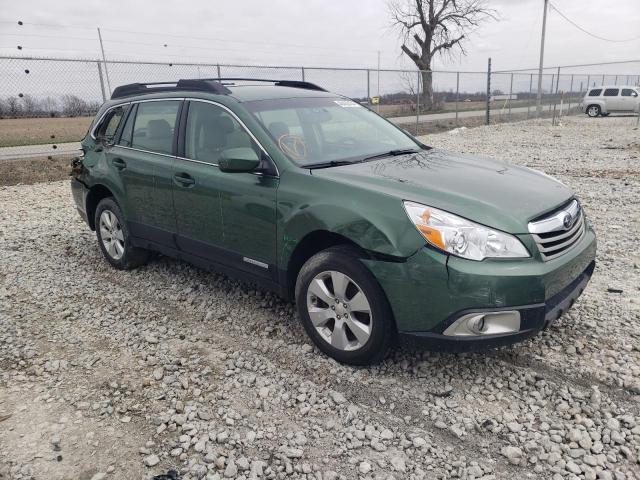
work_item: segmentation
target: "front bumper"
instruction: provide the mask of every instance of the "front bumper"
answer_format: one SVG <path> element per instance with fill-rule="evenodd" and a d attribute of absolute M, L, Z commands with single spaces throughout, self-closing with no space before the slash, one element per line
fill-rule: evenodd
<path fill-rule="evenodd" d="M 524 340 L 547 328 L 567 311 L 586 288 L 595 267 L 595 260 L 573 282 L 543 304 L 515 307 L 508 307 L 502 310 L 517 310 L 521 317 L 521 327 L 518 333 L 497 335 L 461 336 L 449 336 L 434 332 L 400 332 L 399 336 L 402 343 L 411 346 L 417 346 L 431 350 L 457 352 L 483 350 L 513 344 Z M 463 315 L 470 313 L 493 312 L 501 310 L 491 309 L 474 309 L 460 312 L 442 323 L 443 330 Z"/>
<path fill-rule="evenodd" d="M 547 261 L 541 260 L 533 239 L 528 235 L 518 236 L 533 255 L 530 259 L 495 259 L 476 262 L 445 255 L 426 246 L 402 262 L 387 262 L 372 260 L 363 260 L 382 286 L 392 309 L 400 338 L 410 343 L 419 343 L 432 349 L 445 350 L 474 350 L 515 343 L 533 335 L 545 328 L 578 297 L 591 276 L 595 265 L 596 239 L 593 230 L 588 226 L 585 234 L 576 246 L 560 257 Z M 474 312 L 506 311 L 520 311 L 521 322 L 519 332 L 501 335 L 455 336 L 442 335 L 444 331 L 461 316 Z"/>

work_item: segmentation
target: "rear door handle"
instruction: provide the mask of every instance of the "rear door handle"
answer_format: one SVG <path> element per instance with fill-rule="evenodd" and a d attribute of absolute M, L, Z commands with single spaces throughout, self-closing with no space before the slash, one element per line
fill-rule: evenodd
<path fill-rule="evenodd" d="M 188 174 L 186 173 L 176 173 L 173 177 L 175 183 L 180 186 L 185 187 L 189 187 L 195 184 L 195 179 Z"/>
<path fill-rule="evenodd" d="M 126 162 L 120 158 L 115 158 L 112 160 L 112 164 L 119 170 L 122 170 L 126 168 Z"/>

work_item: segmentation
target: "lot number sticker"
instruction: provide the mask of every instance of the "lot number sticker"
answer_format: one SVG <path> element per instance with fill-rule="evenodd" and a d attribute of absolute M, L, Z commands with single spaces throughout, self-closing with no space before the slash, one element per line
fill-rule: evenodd
<path fill-rule="evenodd" d="M 353 101 L 347 100 L 334 100 L 334 104 L 335 103 L 344 108 L 348 108 L 361 107 L 359 104 Z"/>

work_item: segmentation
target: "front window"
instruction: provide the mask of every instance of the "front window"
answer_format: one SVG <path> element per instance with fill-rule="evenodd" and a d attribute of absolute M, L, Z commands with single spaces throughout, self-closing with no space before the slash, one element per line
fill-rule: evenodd
<path fill-rule="evenodd" d="M 374 113 L 355 102 L 339 97 L 321 97 L 266 100 L 248 102 L 244 104 L 262 124 L 283 153 L 300 166 L 309 166 L 314 164 L 330 162 L 353 162 L 386 152 L 404 150 L 418 150 L 422 146 L 409 136 Z"/>

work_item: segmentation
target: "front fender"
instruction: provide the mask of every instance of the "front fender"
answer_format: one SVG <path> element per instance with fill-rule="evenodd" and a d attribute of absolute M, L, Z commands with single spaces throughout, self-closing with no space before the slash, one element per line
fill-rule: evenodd
<path fill-rule="evenodd" d="M 295 248 L 304 237 L 313 232 L 322 230 L 334 233 L 346 238 L 363 249 L 379 254 L 402 258 L 410 256 L 425 244 L 424 240 L 406 216 L 401 200 L 381 193 L 352 186 L 346 193 L 343 185 L 330 180 L 300 172 L 287 172 L 282 176 L 278 192 L 279 228 L 281 243 L 279 265 L 286 265 Z"/>

